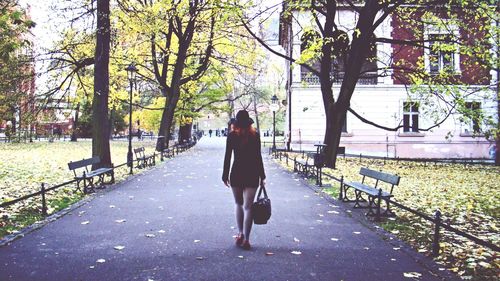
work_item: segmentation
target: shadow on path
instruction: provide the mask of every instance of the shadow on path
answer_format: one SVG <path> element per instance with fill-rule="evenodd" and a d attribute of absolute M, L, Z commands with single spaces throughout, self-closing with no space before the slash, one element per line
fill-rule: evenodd
<path fill-rule="evenodd" d="M 437 268 L 430 260 L 410 250 L 404 250 L 407 246 L 397 242 L 388 243 L 378 234 L 349 216 L 341 206 L 330 203 L 310 189 L 298 178 L 265 157 L 268 191 L 273 204 L 273 215 L 267 226 L 254 226 L 252 233 L 252 251 L 244 251 L 234 246 L 235 223 L 232 194 L 222 183 L 221 178 L 225 138 L 205 137 L 192 149 L 109 190 L 96 195 L 94 199 L 61 218 L 0 249 L 0 280 L 9 280 L 385 280 L 413 280 L 404 277 L 404 273 L 415 272 L 422 275 L 418 280 L 443 280 L 428 271 Z"/>

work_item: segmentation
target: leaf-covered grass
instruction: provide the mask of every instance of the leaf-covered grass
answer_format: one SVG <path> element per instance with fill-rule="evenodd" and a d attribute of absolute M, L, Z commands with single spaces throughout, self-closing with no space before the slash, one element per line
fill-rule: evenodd
<path fill-rule="evenodd" d="M 394 200 L 406 206 L 431 216 L 439 209 L 442 213 L 444 222 L 486 241 L 498 245 L 500 241 L 498 229 L 498 221 L 500 214 L 500 167 L 477 165 L 421 163 L 400 161 L 390 161 L 354 158 L 338 158 L 337 163 L 337 169 L 323 169 L 324 173 L 349 181 L 362 181 L 359 172 L 361 166 L 401 176 L 400 184 L 394 188 Z M 498 254 L 488 248 L 480 246 L 469 240 L 442 229 L 442 239 L 440 245 L 440 255 L 436 261 L 466 279 L 479 280 L 497 280 L 500 271 L 500 262 Z M 410 213 L 393 207 L 397 217 L 383 221 L 380 225 L 411 245 L 418 251 L 427 255 L 431 254 L 433 234 L 433 224 Z M 333 186 L 324 190 L 333 197 L 338 198 L 339 184 L 336 180 L 324 180 L 322 181 Z M 293 161 L 289 161 L 288 169 L 293 169 Z M 282 164 L 286 166 L 283 159 Z"/>
<path fill-rule="evenodd" d="M 39 191 L 43 182 L 46 188 L 72 180 L 74 175 L 68 168 L 68 162 L 91 157 L 92 153 L 91 142 L 86 140 L 75 142 L 49 142 L 19 143 L 0 143 L 0 202 L 4 202 Z M 16 204 L 4 209 L 0 209 L 0 238 L 42 219 L 41 212 L 42 207 L 40 195 Z M 82 199 L 85 195 L 75 189 L 77 184 L 73 183 L 46 194 L 48 214 L 61 210 Z M 115 166 L 126 162 L 128 143 L 124 141 L 111 141 L 111 159 Z M 151 141 L 134 141 L 133 147 L 145 146 L 147 156 L 153 152 L 155 143 Z M 129 175 L 127 166 L 115 169 L 115 178 L 117 182 L 121 181 Z"/>

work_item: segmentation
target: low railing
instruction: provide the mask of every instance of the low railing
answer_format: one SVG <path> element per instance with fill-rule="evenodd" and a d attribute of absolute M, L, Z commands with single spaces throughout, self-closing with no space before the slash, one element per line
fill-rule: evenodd
<path fill-rule="evenodd" d="M 42 207 L 41 212 L 44 217 L 47 216 L 47 204 L 46 195 L 47 193 L 76 182 L 78 180 L 74 179 L 69 181 L 68 181 L 55 185 L 51 187 L 47 187 L 45 182 L 44 184 L 42 181 L 40 190 L 6 202 L 0 203 L 0 208 L 6 208 L 15 204 L 26 200 L 32 198 L 40 196 Z M 180 145 L 182 144 L 177 144 L 172 147 L 178 154 L 188 149 L 195 144 L 188 144 Z M 113 171 L 118 168 L 129 165 L 127 162 L 122 164 L 112 167 Z M 159 155 L 154 154 L 153 157 L 157 157 Z M 163 157 L 161 160 L 163 161 Z M 130 164 L 133 165 L 133 163 Z"/>
<path fill-rule="evenodd" d="M 388 201 L 396 207 L 409 212 L 425 220 L 432 222 L 434 225 L 434 230 L 432 242 L 432 252 L 433 256 L 439 256 L 440 229 L 443 228 L 457 235 L 461 236 L 470 240 L 480 245 L 491 249 L 498 252 L 500 251 L 500 247 L 494 244 L 487 241 L 481 239 L 475 236 L 460 230 L 448 224 L 442 222 L 442 214 L 438 209 L 434 214 L 434 216 L 431 216 L 403 205 L 403 204 L 391 200 Z M 280 160 L 285 157 L 288 166 L 288 161 L 291 160 L 296 161 L 295 158 L 290 158 L 287 151 L 279 150 L 274 150 L 275 158 Z M 338 178 L 324 173 L 319 173 L 320 177 L 324 176 L 340 183 L 341 187 L 344 181 L 344 177 Z M 339 192 L 339 200 L 341 200 L 342 196 L 341 192 Z M 298 153 L 307 153 L 303 151 Z M 319 182 L 322 182 L 321 178 Z M 342 191 L 342 188 L 338 189 Z"/>
<path fill-rule="evenodd" d="M 375 72 L 371 72 L 367 73 L 363 73 L 358 79 L 357 84 L 362 85 L 373 85 L 377 84 L 377 80 L 378 74 Z M 309 85 L 319 85 L 320 81 L 319 77 L 311 73 L 312 72 L 301 72 L 301 77 L 300 81 Z M 332 80 L 333 84 L 341 84 L 343 81 L 345 73 L 343 72 L 331 72 L 330 76 Z"/>

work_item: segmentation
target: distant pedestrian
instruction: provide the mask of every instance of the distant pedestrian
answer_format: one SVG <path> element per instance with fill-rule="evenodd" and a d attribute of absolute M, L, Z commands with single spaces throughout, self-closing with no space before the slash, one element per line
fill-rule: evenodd
<path fill-rule="evenodd" d="M 265 186 L 265 174 L 262 159 L 260 138 L 256 131 L 252 126 L 253 121 L 245 110 L 240 110 L 237 114 L 232 128 L 227 138 L 222 180 L 227 187 L 231 187 L 234 196 L 236 207 L 236 217 L 238 229 L 238 234 L 236 238 L 236 244 L 246 250 L 250 250 L 250 234 L 253 222 L 252 211 L 252 206 L 256 191 L 259 185 Z M 232 167 L 230 172 L 230 162 L 234 150 L 234 159 Z"/>
<path fill-rule="evenodd" d="M 209 129 L 209 137 L 211 137 L 213 131 L 211 130 L 213 129 Z"/>

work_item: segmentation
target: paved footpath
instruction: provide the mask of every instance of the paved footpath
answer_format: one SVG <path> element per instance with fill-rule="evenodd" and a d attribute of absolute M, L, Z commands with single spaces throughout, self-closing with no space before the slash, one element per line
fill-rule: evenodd
<path fill-rule="evenodd" d="M 223 280 L 432 280 L 450 280 L 450 275 L 444 275 L 432 261 L 410 249 L 405 245 L 373 228 L 371 224 L 352 217 L 347 211 L 350 207 L 334 201 L 327 201 L 290 172 L 284 170 L 265 156 L 264 163 L 268 177 L 268 192 L 273 204 L 272 218 L 266 226 L 254 226 L 251 239 L 253 247 L 251 251 L 245 251 L 234 246 L 235 223 L 232 194 L 222 183 L 221 178 L 225 138 L 205 137 L 191 150 L 161 164 L 153 169 L 134 176 L 130 179 L 95 195 L 93 199 L 60 218 L 0 248 L 0 280 Z M 421 274 L 420 278 L 405 278 L 404 273 Z"/>

